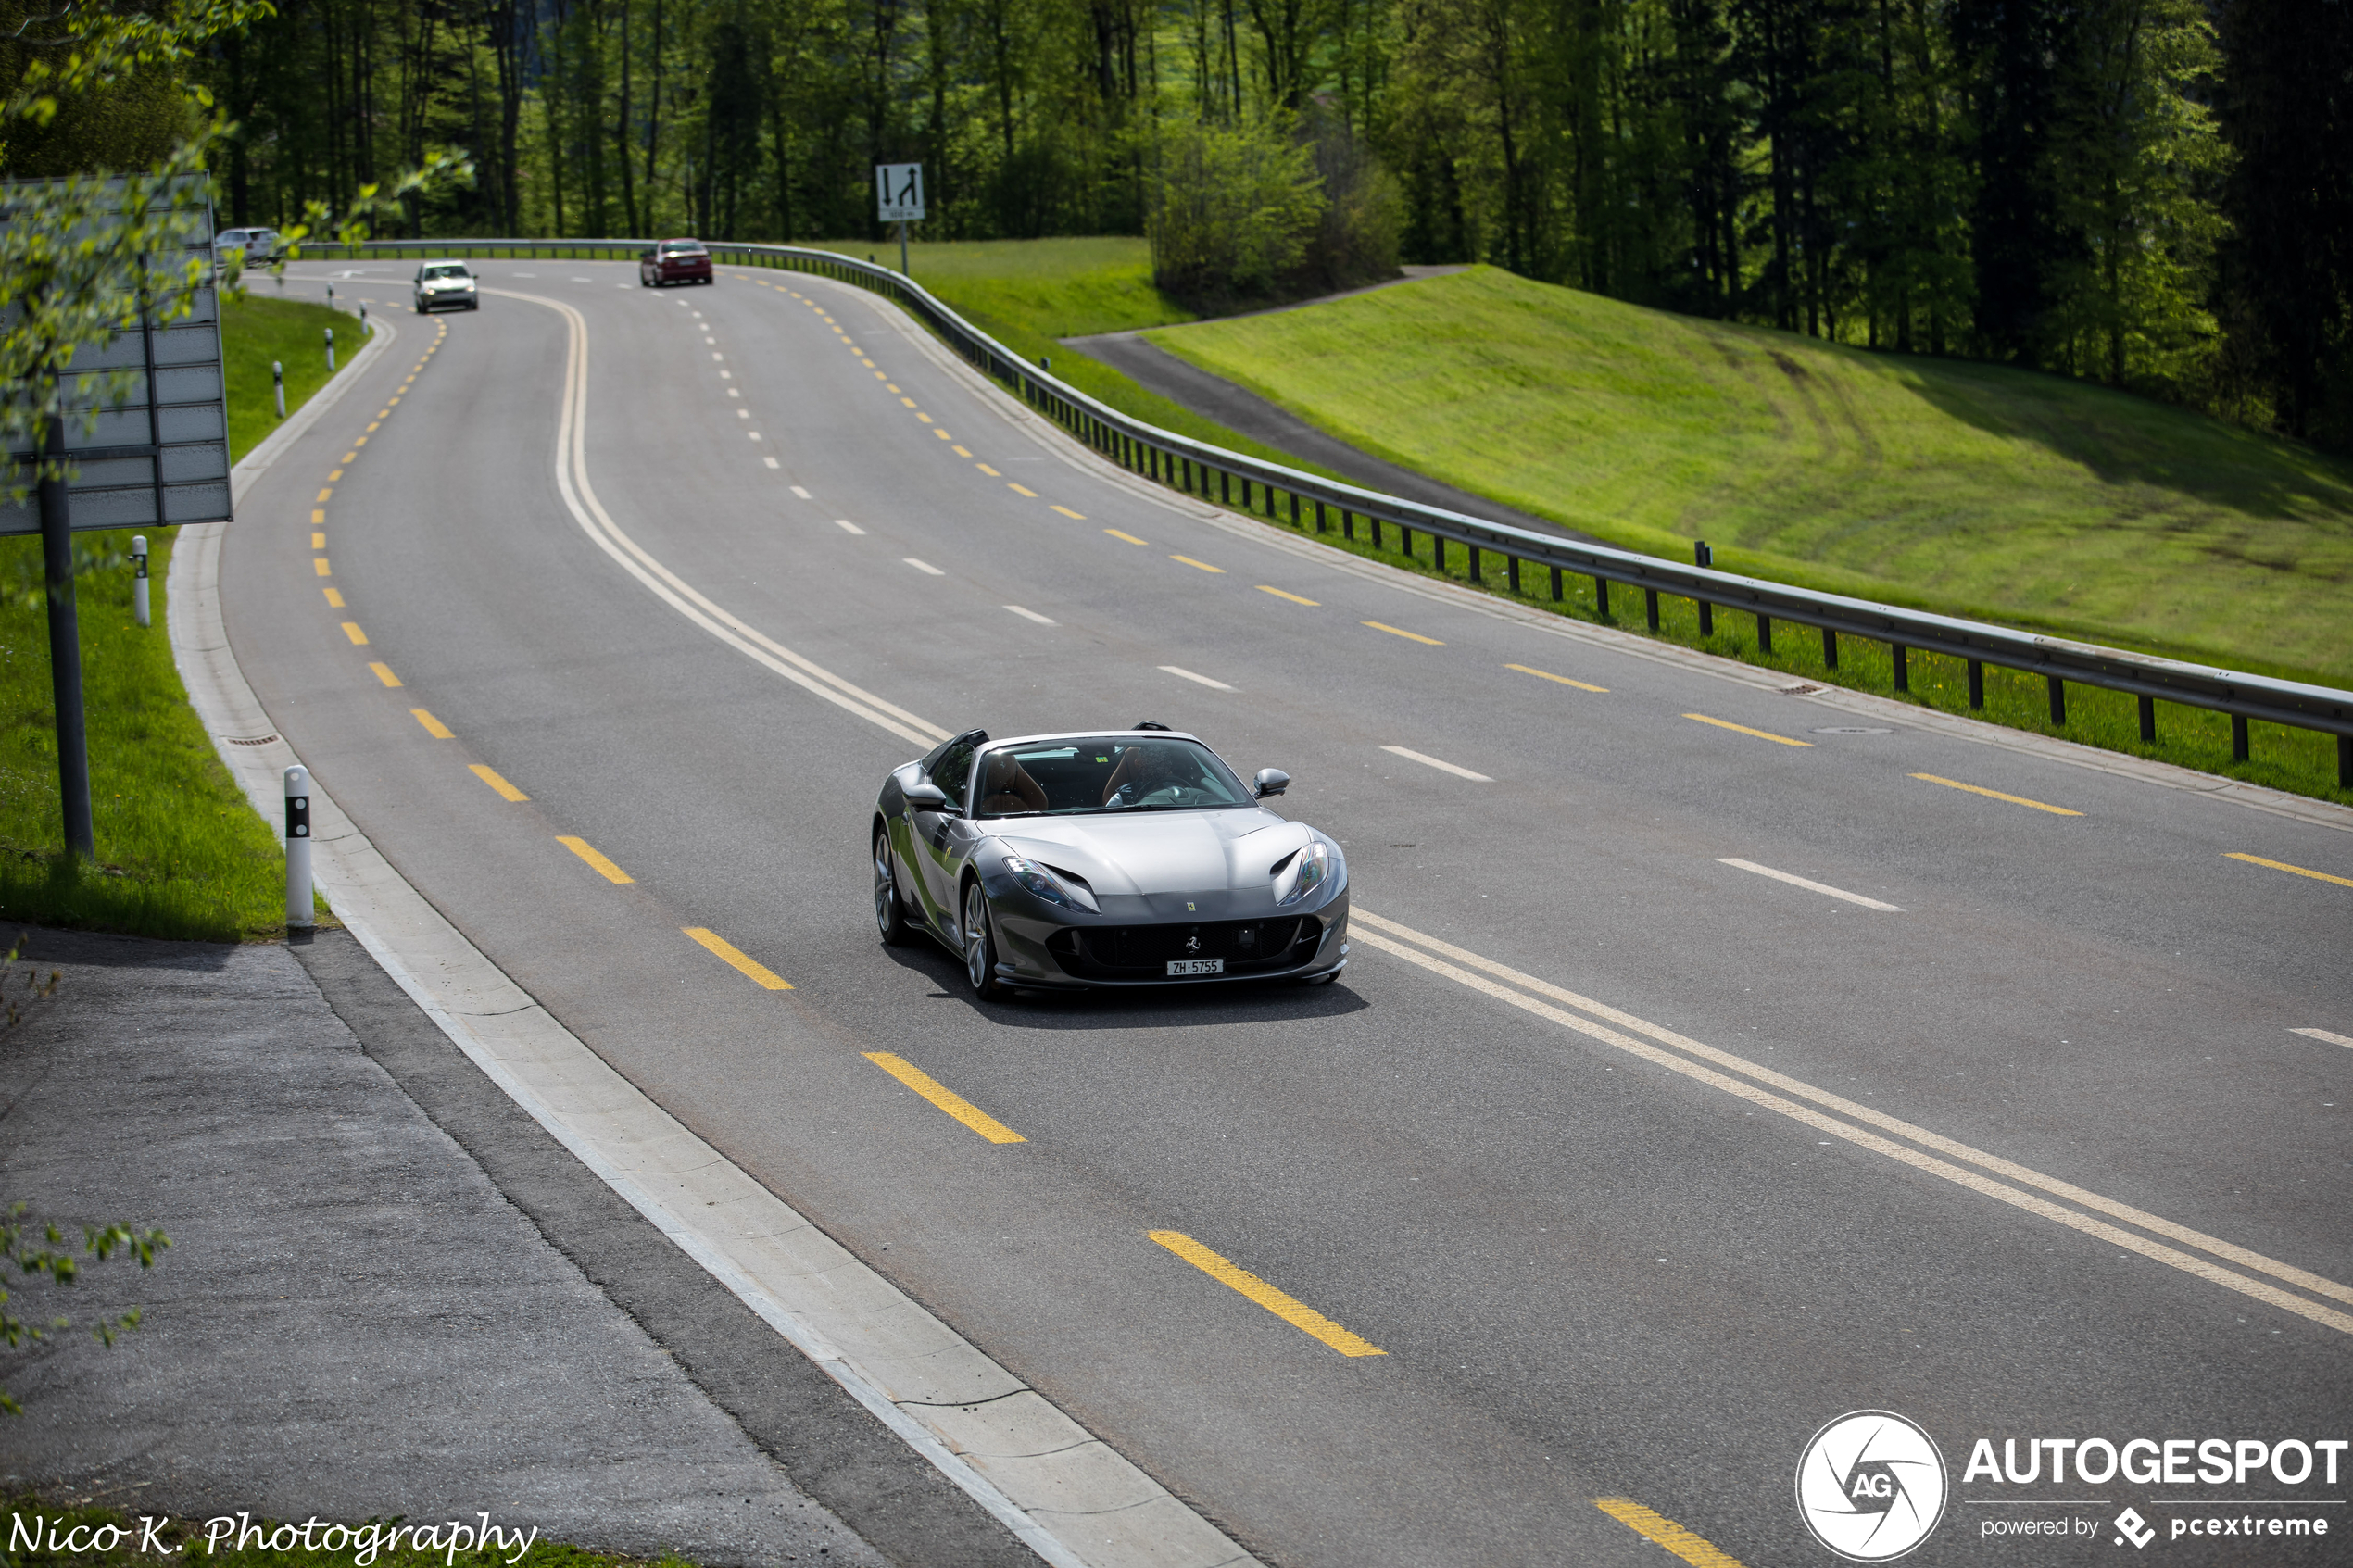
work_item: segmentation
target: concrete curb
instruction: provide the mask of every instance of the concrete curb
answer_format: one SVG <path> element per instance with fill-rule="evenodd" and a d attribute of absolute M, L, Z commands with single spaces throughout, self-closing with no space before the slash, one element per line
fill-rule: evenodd
<path fill-rule="evenodd" d="M 1220 1568 L 1255 1561 L 1205 1520 L 875 1273 L 638 1091 L 503 972 L 407 883 L 328 796 L 313 787 L 314 878 L 337 916 L 409 997 L 469 1059 L 588 1169 L 1053 1568 Z M 218 753 L 266 822 L 277 822 L 283 769 L 298 761 L 243 676 L 228 641 L 218 592 L 222 524 L 183 528 L 169 577 L 168 623 L 180 675 Z M 235 470 L 232 484 L 240 494 L 315 420 L 396 335 L 386 322 L 352 365 Z"/>
<path fill-rule="evenodd" d="M 958 376 L 1038 445 L 1068 465 L 1170 511 L 1308 559 L 1454 608 L 1510 621 L 1553 635 L 1734 684 L 1800 698 L 1841 710 L 2170 789 L 2183 791 L 2312 825 L 2353 833 L 2353 808 L 2166 763 L 1835 686 L 1818 686 L 1788 674 L 1610 627 L 1579 621 L 1323 545 L 1314 537 L 1252 515 L 1236 513 L 1151 483 L 1110 461 L 1026 406 L 949 348 L 894 304 L 855 285 L 794 273 L 805 282 L 827 285 L 870 303 L 876 315 L 936 364 Z"/>

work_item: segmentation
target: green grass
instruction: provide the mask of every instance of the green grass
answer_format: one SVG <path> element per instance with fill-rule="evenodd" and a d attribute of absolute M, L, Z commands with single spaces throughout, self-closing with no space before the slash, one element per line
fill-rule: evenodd
<path fill-rule="evenodd" d="M 283 364 L 289 415 L 326 381 L 323 331 L 335 331 L 338 364 L 347 364 L 364 344 L 356 317 L 319 305 L 271 296 L 267 281 L 250 280 L 245 298 L 223 298 L 221 336 L 229 401 L 229 432 L 233 461 L 247 457 L 278 425 L 272 393 L 271 363 Z"/>
<path fill-rule="evenodd" d="M 308 1523 L 336 1525 L 336 1536 L 314 1527 L 308 1549 L 299 1543 L 302 1524 L 229 1515 L 211 1520 L 176 1517 L 156 1526 L 156 1538 L 184 1561 L 198 1561 L 222 1568 L 351 1568 L 363 1559 L 372 1568 L 639 1568 L 642 1561 L 598 1552 L 533 1535 L 526 1548 L 520 1538 L 530 1526 L 494 1517 L 493 1526 L 514 1537 L 503 1548 L 461 1546 L 448 1521 L 396 1520 Z M 159 1558 L 137 1550 L 143 1536 L 140 1518 L 118 1509 L 90 1506 L 57 1506 L 27 1495 L 9 1498 L 2 1547 L 20 1530 L 42 1543 L 32 1549 L 0 1550 L 4 1568 L 154 1568 Z M 448 1546 L 418 1548 L 408 1531 L 422 1527 Z M 266 1539 L 291 1524 L 290 1550 L 271 1549 Z M 693 1568 L 685 1559 L 665 1554 L 644 1568 Z M 262 1538 L 240 1541 L 241 1525 L 263 1531 Z M 471 1535 L 480 1522 L 471 1518 L 459 1522 Z M 94 1535 L 109 1525 L 122 1539 Z M 100 1539 L 107 1540 L 108 1550 L 95 1549 Z M 396 1548 L 385 1544 L 400 1530 Z"/>
<path fill-rule="evenodd" d="M 1063 343 L 1060 339 L 1192 321 L 1194 314 L 1152 285 L 1148 245 L 1142 238 L 1115 236 L 910 245 L 909 268 L 912 278 L 984 332 L 1034 363 L 1050 357 L 1055 377 L 1121 412 L 1173 433 L 1330 478 L 1338 474 L 1216 423 L 1139 385 L 1125 374 Z M 897 267 L 897 245 L 862 242 L 807 242 L 808 246 Z"/>
<path fill-rule="evenodd" d="M 38 538 L 0 538 L 0 921 L 222 943 L 273 938 L 284 934 L 283 847 L 222 765 L 181 685 L 166 631 L 166 583 L 176 529 L 151 530 L 151 626 L 133 622 L 129 532 L 76 534 L 82 568 L 76 583 L 97 862 L 86 864 L 64 853 L 46 609 Z M 243 458 L 276 425 L 269 363 L 284 362 L 290 412 L 326 381 L 321 327 L 335 324 L 345 362 L 360 347 L 355 318 L 320 307 L 258 296 L 223 307 L 232 452 Z"/>
<path fill-rule="evenodd" d="M 1692 539 L 1709 539 L 1724 570 L 2332 684 L 2353 682 L 2353 465 L 2178 409 L 2075 383 L 1997 367 L 1861 352 L 1791 334 L 1668 315 L 1481 268 L 1296 311 L 1163 328 L 1150 341 L 1273 399 L 1365 450 L 1626 547 L 1688 561 Z"/>

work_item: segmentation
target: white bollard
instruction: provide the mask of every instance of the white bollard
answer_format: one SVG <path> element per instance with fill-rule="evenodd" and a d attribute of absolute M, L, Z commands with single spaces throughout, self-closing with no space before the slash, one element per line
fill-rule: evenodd
<path fill-rule="evenodd" d="M 283 362 L 273 361 L 272 365 L 273 380 L 273 387 L 277 417 L 283 420 L 286 414 L 283 366 Z"/>
<path fill-rule="evenodd" d="M 146 536 L 133 536 L 132 554 L 134 563 L 132 596 L 135 621 L 138 626 L 145 628 L 151 625 L 148 547 Z"/>
<path fill-rule="evenodd" d="M 359 323 L 362 331 L 363 340 L 369 333 L 371 330 L 369 326 L 367 306 L 363 303 L 360 307 L 359 313 Z"/>
<path fill-rule="evenodd" d="M 286 885 L 286 918 L 290 935 L 296 930 L 307 931 L 314 927 L 311 856 L 309 780 L 306 768 L 296 764 L 284 770 Z"/>
<path fill-rule="evenodd" d="M 324 330 L 325 339 L 325 360 L 327 370 L 332 373 L 335 369 L 334 340 L 332 327 Z"/>

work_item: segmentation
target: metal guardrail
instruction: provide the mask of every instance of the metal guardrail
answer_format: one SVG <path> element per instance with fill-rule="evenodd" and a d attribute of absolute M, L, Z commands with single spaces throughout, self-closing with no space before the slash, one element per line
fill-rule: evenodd
<path fill-rule="evenodd" d="M 1704 635 L 1719 608 L 1755 615 L 1761 649 L 1770 651 L 1776 621 L 1818 629 L 1827 664 L 1836 669 L 1839 636 L 1857 636 L 1890 646 L 1895 690 L 1908 690 L 1907 652 L 1918 649 L 1966 661 L 1971 709 L 1983 707 L 1982 669 L 1986 664 L 2045 677 L 2053 722 L 2065 723 L 2065 688 L 2074 683 L 2136 696 L 2142 740 L 2155 740 L 2157 699 L 2229 714 L 2236 760 L 2249 758 L 2248 721 L 2258 720 L 2335 735 L 2340 786 L 2353 788 L 2353 692 L 2153 657 L 1783 584 L 1536 533 L 1320 478 L 1159 429 L 1102 404 L 999 344 L 910 279 L 885 267 L 828 251 L 785 245 L 706 242 L 715 261 L 810 272 L 872 289 L 910 310 L 966 358 L 1091 447 L 1145 478 L 1220 504 L 1325 533 L 1334 524 L 1351 540 L 1361 522 L 1378 549 L 1392 527 L 1408 555 L 1416 532 L 1429 536 L 1441 574 L 1450 545 L 1466 550 L 1470 582 L 1483 583 L 1490 557 L 1497 557 L 1515 593 L 1529 564 L 1549 571 L 1551 598 L 1563 598 L 1563 573 L 1592 577 L 1604 616 L 1612 583 L 1642 591 L 1649 626 L 1657 629 L 1660 595 L 1689 598 L 1698 604 Z M 535 256 L 633 259 L 652 242 L 609 240 L 377 242 L 357 248 L 359 256 Z"/>

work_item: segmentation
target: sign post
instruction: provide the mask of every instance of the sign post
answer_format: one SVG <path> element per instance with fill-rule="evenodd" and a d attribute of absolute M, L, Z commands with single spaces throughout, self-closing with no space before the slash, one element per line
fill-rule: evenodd
<path fill-rule="evenodd" d="M 921 163 L 902 164 L 883 164 L 875 166 L 879 220 L 899 224 L 902 276 L 909 275 L 907 245 L 909 222 L 924 220 L 925 213 Z"/>
<path fill-rule="evenodd" d="M 227 521 L 232 517 L 223 372 L 213 265 L 211 205 L 200 184 L 157 195 L 150 210 L 177 209 L 193 217 L 185 245 L 203 267 L 188 312 L 168 321 L 142 288 L 136 320 L 101 345 L 79 349 L 57 381 L 74 380 L 76 388 L 52 384 L 39 445 L 5 454 L 16 466 L 40 465 L 28 504 L 12 503 L 0 488 L 0 535 L 39 533 L 43 543 L 64 837 L 69 854 L 95 859 L 79 641 L 72 534 L 81 532 Z M 23 220 L 6 194 L 20 187 L 0 185 L 0 222 Z M 89 390 L 99 376 L 113 393 Z"/>

